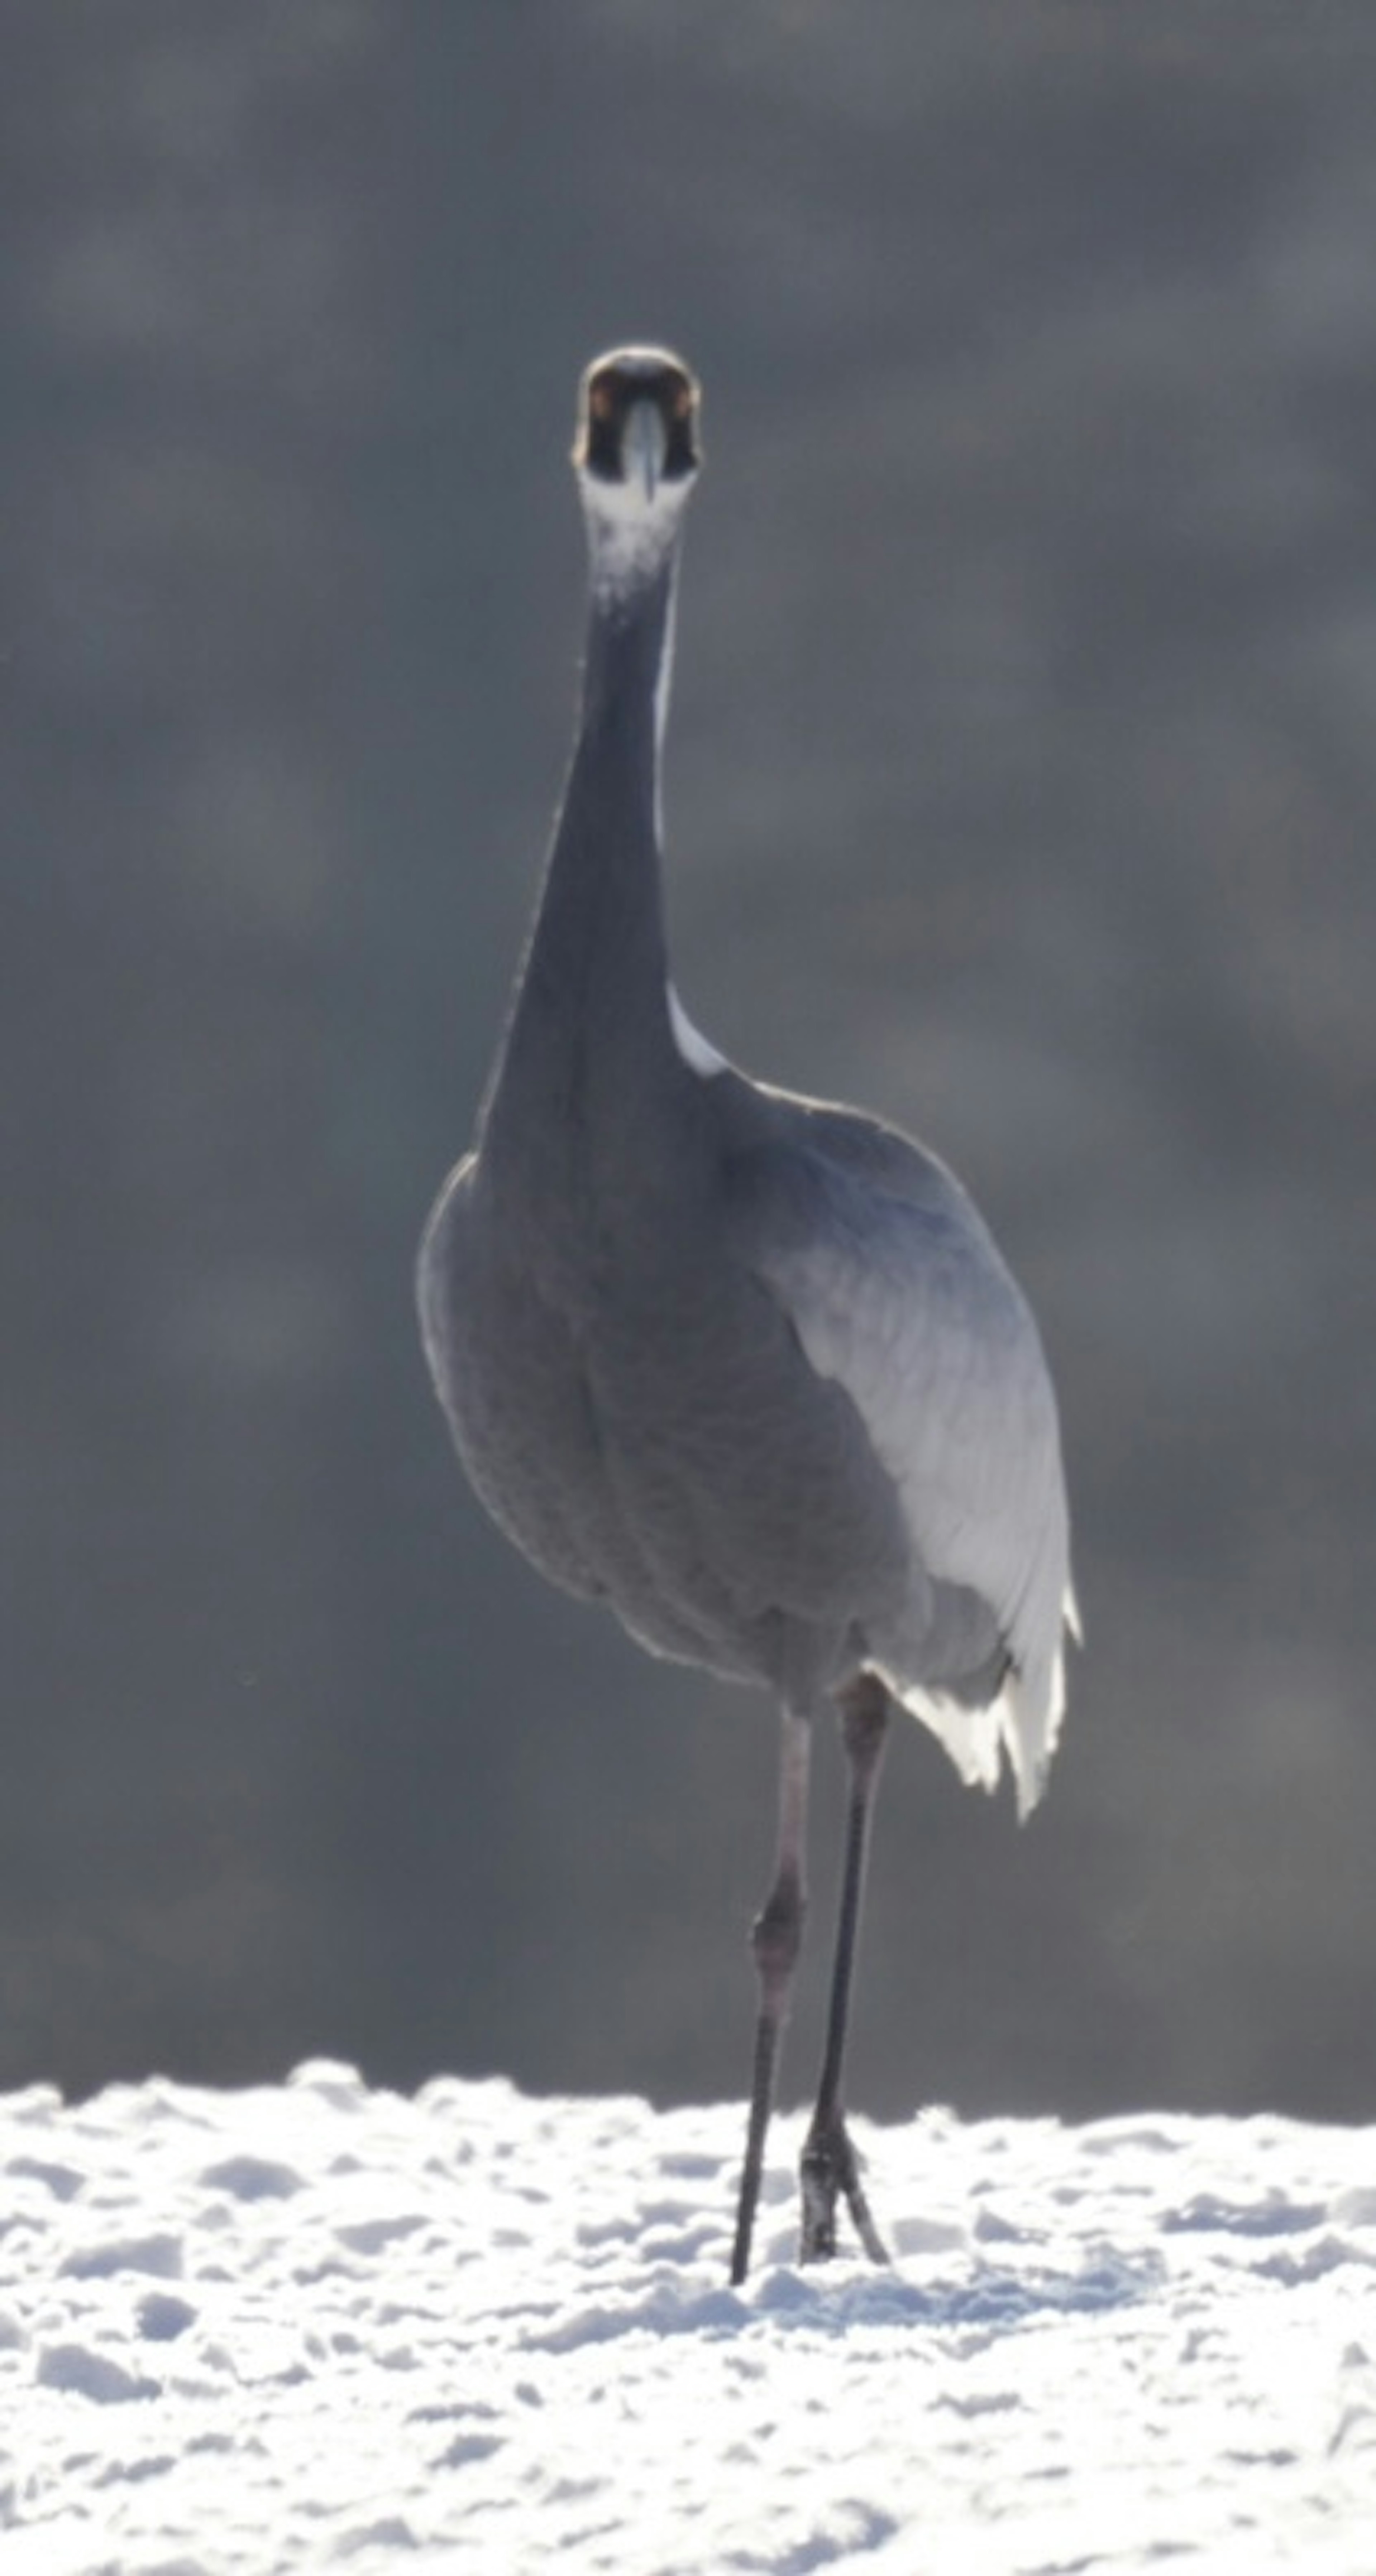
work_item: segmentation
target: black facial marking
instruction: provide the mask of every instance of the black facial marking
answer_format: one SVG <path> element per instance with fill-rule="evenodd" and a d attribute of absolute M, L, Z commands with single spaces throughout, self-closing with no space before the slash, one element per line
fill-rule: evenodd
<path fill-rule="evenodd" d="M 664 481 L 688 480 L 700 464 L 697 430 L 699 400 L 696 382 L 682 363 L 666 355 L 620 352 L 595 364 L 584 380 L 574 461 L 599 480 L 613 484 L 625 481 L 624 438 L 627 419 L 634 404 L 648 400 L 657 406 L 665 431 Z"/>

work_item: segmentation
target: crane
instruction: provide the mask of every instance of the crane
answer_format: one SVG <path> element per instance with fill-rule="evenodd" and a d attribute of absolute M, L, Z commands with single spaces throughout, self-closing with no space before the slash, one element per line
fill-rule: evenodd
<path fill-rule="evenodd" d="M 834 1708 L 847 1758 L 848 1802 L 823 2070 L 801 2161 L 801 2260 L 832 2256 L 842 2201 L 869 2258 L 887 2260 L 845 2121 L 842 2077 L 871 1815 L 892 1712 L 899 1705 L 931 1728 L 966 1781 L 993 1788 L 1007 1759 L 1022 1816 L 1039 1797 L 1062 1717 L 1065 1627 L 1076 1628 L 1056 1400 L 1033 1316 L 970 1197 L 938 1158 L 876 1118 L 748 1079 L 693 1026 L 670 980 L 662 899 L 660 775 L 684 512 L 700 468 L 700 388 L 673 352 L 637 345 L 599 356 L 582 376 L 574 460 L 590 548 L 587 640 L 574 749 L 528 946 L 470 1150 L 441 1187 L 419 1251 L 418 1292 L 424 1350 L 461 1462 L 490 1516 L 552 1583 L 610 1607 L 643 1648 L 770 1691 L 781 1726 L 777 1839 L 769 1888 L 751 1934 L 758 2003 L 747 2139 L 736 2212 L 730 2278 L 745 2279 L 806 1901 L 805 1834 L 813 1722 Z"/>

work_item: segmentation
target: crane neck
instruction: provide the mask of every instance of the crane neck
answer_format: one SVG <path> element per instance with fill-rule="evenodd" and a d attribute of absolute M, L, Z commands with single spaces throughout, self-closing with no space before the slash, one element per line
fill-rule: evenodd
<path fill-rule="evenodd" d="M 660 863 L 660 749 L 672 647 L 675 565 L 669 557 L 632 589 L 599 584 L 595 557 L 575 750 L 545 880 L 530 964 L 550 944 L 570 1002 L 576 994 L 632 1004 L 640 980 L 651 975 L 662 985 L 665 965 Z"/>
<path fill-rule="evenodd" d="M 608 786 L 614 778 L 620 793 L 623 828 L 649 838 L 654 869 L 658 868 L 661 844 L 660 764 L 672 667 L 677 577 L 676 553 L 670 553 L 648 576 L 631 588 L 599 580 L 596 555 L 589 612 L 577 741 L 565 809 L 566 816 L 585 767 Z"/>
<path fill-rule="evenodd" d="M 660 855 L 660 751 L 671 663 L 677 547 L 668 547 L 634 578 L 602 579 L 594 531 L 592 578 L 579 719 L 573 756 L 506 1043 L 489 1106 L 487 1130 L 529 1133 L 535 1119 L 565 1120 L 568 1102 L 594 1086 L 600 1098 L 627 1084 L 642 1090 L 676 1057 L 669 1026 Z"/>

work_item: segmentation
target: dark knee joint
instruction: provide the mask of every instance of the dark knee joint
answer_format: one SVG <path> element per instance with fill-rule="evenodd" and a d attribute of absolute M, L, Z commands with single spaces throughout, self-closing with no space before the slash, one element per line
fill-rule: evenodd
<path fill-rule="evenodd" d="M 806 1904 L 800 1881 L 791 1873 L 776 1882 L 751 1930 L 751 1945 L 763 1992 L 787 1990 L 800 1951 Z"/>
<path fill-rule="evenodd" d="M 887 1687 L 872 1674 L 860 1673 L 839 1695 L 839 1716 L 844 1749 L 857 1785 L 869 1785 L 878 1766 L 888 1731 L 891 1703 Z"/>

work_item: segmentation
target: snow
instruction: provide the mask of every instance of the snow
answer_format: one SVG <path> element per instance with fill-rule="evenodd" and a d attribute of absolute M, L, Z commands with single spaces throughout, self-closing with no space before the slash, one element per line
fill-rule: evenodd
<path fill-rule="evenodd" d="M 724 2285 L 742 2122 L 739 2105 L 658 2113 L 634 2100 L 530 2100 L 502 2082 L 434 2081 L 412 2099 L 368 2089 L 350 2069 L 316 2062 L 281 2087 L 217 2093 L 154 2080 L 69 2107 L 44 2087 L 0 2100 L 0 2576 L 271 2576 L 278 2570 L 524 2571 L 563 2553 L 571 2568 L 657 2576 L 858 2567 L 882 2576 L 1036 2576 L 1183 2562 L 1231 2576 L 1282 2566 L 1352 2576 L 1376 2567 L 1376 2132 L 1148 2115 L 1082 2127 L 926 2113 L 903 2126 L 855 2129 L 897 2258 L 888 2272 L 854 2261 L 802 2272 L 793 2263 L 794 2116 L 773 2133 L 756 2268 L 743 2293 Z"/>

